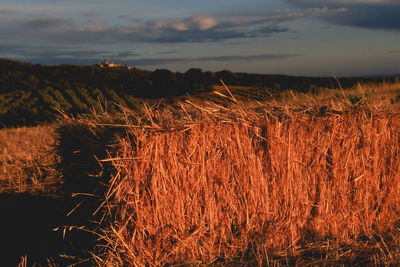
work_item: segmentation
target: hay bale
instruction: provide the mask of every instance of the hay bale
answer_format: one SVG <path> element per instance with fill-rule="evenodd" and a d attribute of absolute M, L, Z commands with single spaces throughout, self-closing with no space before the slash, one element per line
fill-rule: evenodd
<path fill-rule="evenodd" d="M 109 257 L 121 265 L 187 265 L 210 264 L 218 260 L 240 259 L 247 263 L 266 265 L 271 257 L 298 255 L 307 248 L 301 246 L 316 242 L 333 242 L 337 246 L 357 242 L 366 236 L 383 235 L 395 231 L 400 217 L 400 181 L 398 156 L 400 152 L 400 120 L 393 114 L 365 109 L 348 109 L 341 113 L 324 110 L 325 116 L 321 116 L 319 108 L 306 110 L 296 107 L 281 112 L 265 109 L 260 113 L 238 106 L 231 110 L 214 106 L 192 108 L 185 105 L 176 117 L 186 114 L 187 120 L 174 120 L 174 116 L 152 115 L 149 120 L 153 122 L 152 127 L 127 128 L 125 135 L 118 138 L 118 156 L 113 161 L 118 174 L 112 178 L 107 196 L 113 223 L 108 229 Z M 400 235 L 396 235 L 390 245 L 396 245 L 400 239 Z M 367 255 L 366 261 L 374 261 Z"/>
<path fill-rule="evenodd" d="M 107 250 L 103 264 L 138 265 L 210 264 L 218 260 L 237 259 L 266 266 L 272 256 L 276 259 L 299 255 L 312 243 L 334 242 L 337 247 L 358 241 L 367 236 L 371 242 L 374 235 L 394 234 L 386 242 L 391 246 L 400 242 L 400 233 L 395 232 L 400 218 L 400 163 L 397 158 L 400 153 L 400 119 L 394 114 L 363 108 L 346 108 L 309 106 L 245 107 L 239 103 L 232 106 L 189 102 L 179 108 L 160 111 L 145 107 L 143 115 L 137 116 L 130 114 L 117 118 L 95 116 L 68 120 L 59 126 L 61 156 L 66 190 L 70 192 L 82 192 L 104 196 L 109 220 L 98 231 L 104 234 Z M 373 257 L 366 256 L 366 263 Z M 369 248 L 380 245 L 375 242 Z M 381 259 L 391 261 L 383 255 Z"/>

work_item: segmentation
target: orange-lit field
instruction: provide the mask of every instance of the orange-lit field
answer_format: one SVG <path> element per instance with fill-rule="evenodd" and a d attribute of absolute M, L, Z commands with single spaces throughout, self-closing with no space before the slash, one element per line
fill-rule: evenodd
<path fill-rule="evenodd" d="M 109 266 L 212 265 L 219 266 L 264 265 L 363 265 L 367 264 L 388 265 L 400 262 L 400 118 L 396 107 L 397 87 L 390 88 L 386 103 L 364 85 L 363 90 L 343 93 L 362 95 L 369 90 L 369 97 L 363 96 L 358 103 L 334 95 L 321 105 L 323 95 L 309 96 L 313 101 L 300 103 L 301 96 L 293 94 L 286 104 L 276 101 L 260 103 L 242 102 L 232 99 L 222 104 L 190 99 L 170 109 L 157 109 L 146 106 L 140 115 L 126 109 L 120 117 L 106 115 L 90 115 L 79 118 L 66 118 L 54 127 L 45 127 L 1 130 L 1 139 L 7 149 L 2 148 L 1 173 L 2 191 L 27 192 L 32 195 L 46 194 L 46 184 L 56 184 L 62 174 L 65 181 L 62 187 L 49 187 L 68 199 L 65 188 L 74 189 L 74 193 L 85 192 L 82 198 L 91 199 L 96 195 L 102 204 L 93 218 L 102 222 L 95 228 L 89 217 L 87 230 L 94 231 L 99 246 L 86 254 L 92 265 Z M 37 259 L 50 265 L 56 265 L 58 258 L 88 262 L 62 251 L 38 258 L 21 250 L 20 263 L 27 266 Z M 58 228 L 68 238 L 70 228 L 63 228 L 67 223 L 60 219 Z M 48 159 L 42 148 L 53 153 Z M 86 223 L 81 221 L 74 228 L 82 228 Z M 58 146 L 57 156 L 53 144 Z M 23 140 L 23 145 L 15 145 Z"/>

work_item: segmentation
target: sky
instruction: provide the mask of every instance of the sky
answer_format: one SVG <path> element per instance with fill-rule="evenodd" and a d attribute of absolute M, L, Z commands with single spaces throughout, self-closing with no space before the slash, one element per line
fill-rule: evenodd
<path fill-rule="evenodd" d="M 400 73 L 400 0 L 211 0 L 194 1 L 190 0 L 47 0 L 0 0 L 0 58 L 5 58 L 48 65 L 70 64 L 93 65 L 105 59 L 147 70 L 166 69 L 183 72 L 191 68 L 200 68 L 204 70 L 217 71 L 226 69 L 236 72 L 317 76 L 352 76 Z"/>

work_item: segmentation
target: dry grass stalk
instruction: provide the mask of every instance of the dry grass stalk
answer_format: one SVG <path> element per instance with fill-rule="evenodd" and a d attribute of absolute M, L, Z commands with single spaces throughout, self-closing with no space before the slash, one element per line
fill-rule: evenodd
<path fill-rule="evenodd" d="M 19 262 L 18 267 L 26 267 L 28 262 L 27 257 L 27 255 L 25 255 L 21 257 L 21 261 Z"/>

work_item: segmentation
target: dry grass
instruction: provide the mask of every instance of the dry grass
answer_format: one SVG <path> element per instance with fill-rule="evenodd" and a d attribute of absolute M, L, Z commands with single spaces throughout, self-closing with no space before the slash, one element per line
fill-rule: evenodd
<path fill-rule="evenodd" d="M 57 156 L 53 153 L 55 140 L 53 127 L 49 126 L 39 126 L 37 127 L 25 127 L 13 129 L 4 129 L 0 130 L 0 192 L 10 192 L 17 193 L 28 192 L 36 194 L 39 193 L 49 193 L 54 191 L 56 186 L 61 180 L 56 169 L 56 165 L 58 161 Z"/>
<path fill-rule="evenodd" d="M 125 129 L 117 137 L 118 145 L 113 157 L 102 162 L 113 162 L 115 172 L 110 182 L 105 204 L 112 223 L 103 233 L 107 249 L 99 259 L 99 264 L 114 264 L 119 266 L 216 264 L 249 265 L 376 264 L 393 264 L 400 261 L 399 245 L 400 199 L 400 121 L 397 113 L 378 110 L 374 107 L 356 107 L 341 103 L 330 107 L 270 106 L 247 108 L 239 104 L 227 108 L 213 104 L 195 104 L 190 102 L 182 105 L 180 110 L 158 112 L 147 108 L 147 117 L 144 121 L 133 120 L 126 110 L 126 124 L 112 127 Z M 92 120 L 93 125 L 102 124 Z"/>
<path fill-rule="evenodd" d="M 351 88 L 340 89 L 338 83 L 338 88 L 318 88 L 315 93 L 302 93 L 289 90 L 278 93 L 272 93 L 265 89 L 261 88 L 238 86 L 233 86 L 229 88 L 234 96 L 246 100 L 264 100 L 275 105 L 285 105 L 289 103 L 293 104 L 310 105 L 329 105 L 339 101 L 343 96 L 347 97 L 356 96 L 364 97 L 369 104 L 380 106 L 390 107 L 390 109 L 400 111 L 400 82 L 388 82 L 376 83 L 358 84 Z M 226 92 L 223 86 L 214 86 L 213 89 L 218 92 Z"/>
<path fill-rule="evenodd" d="M 0 137 L 0 191 L 45 193 L 58 184 L 60 175 L 53 166 L 60 161 L 52 152 L 54 144 L 58 144 L 65 183 L 64 190 L 85 193 L 84 196 L 105 194 L 104 211 L 108 216 L 100 228 L 102 253 L 93 252 L 93 259 L 99 266 L 217 265 L 333 265 L 396 264 L 400 261 L 400 119 L 397 107 L 374 100 L 373 90 L 363 85 L 362 89 L 371 93 L 370 104 L 354 105 L 337 98 L 334 91 L 314 96 L 291 94 L 285 104 L 279 100 L 258 104 L 216 104 L 191 100 L 181 104 L 178 108 L 159 111 L 146 106 L 143 114 L 137 115 L 129 110 L 124 110 L 124 116 L 84 116 L 78 119 L 67 118 L 58 127 L 57 133 L 59 140 L 54 142 L 53 127 L 44 127 L 0 130 Z M 395 96 L 398 84 L 381 86 L 376 89 L 390 100 Z M 21 257 L 20 265 L 24 266 L 30 256 Z M 99 182 L 108 185 L 96 187 Z"/>
<path fill-rule="evenodd" d="M 400 101 L 398 100 L 393 102 L 400 94 L 400 82 L 391 83 L 389 82 L 379 83 L 357 84 L 356 86 L 342 90 L 339 88 L 333 89 L 325 88 L 321 88 L 318 93 L 313 95 L 289 91 L 282 94 L 279 100 L 271 101 L 277 104 L 297 103 L 298 104 L 314 104 L 317 102 L 319 105 L 330 104 L 334 103 L 340 100 L 343 96 L 347 98 L 350 96 L 359 96 L 367 100 L 368 104 L 375 106 L 389 108 L 392 110 L 400 111 Z"/>

